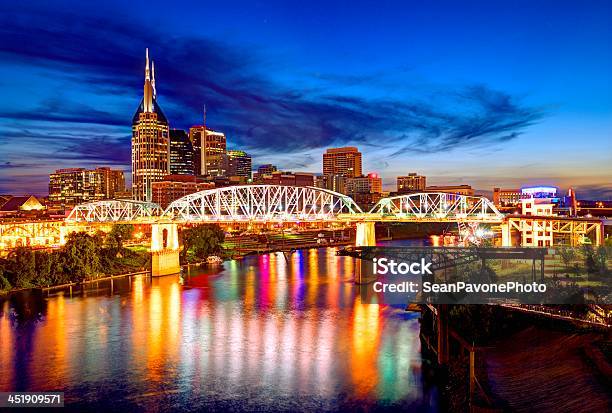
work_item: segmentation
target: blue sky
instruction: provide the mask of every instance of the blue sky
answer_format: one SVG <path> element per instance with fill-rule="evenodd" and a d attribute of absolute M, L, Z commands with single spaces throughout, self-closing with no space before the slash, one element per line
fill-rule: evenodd
<path fill-rule="evenodd" d="M 226 132 L 230 146 L 252 152 L 255 165 L 272 162 L 287 170 L 319 172 L 325 147 L 356 144 L 364 154 L 365 171 L 380 172 L 388 189 L 393 189 L 395 176 L 409 172 L 425 174 L 431 184 L 466 183 L 486 192 L 494 186 L 515 187 L 534 183 L 576 187 L 581 198 L 612 198 L 612 3 L 603 1 L 577 2 L 550 1 L 450 2 L 269 2 L 110 2 L 11 2 L 0 6 L 0 193 L 46 193 L 49 171 L 65 167 L 108 165 L 129 171 L 131 118 L 142 95 L 144 48 L 148 47 L 156 65 L 158 99 L 173 127 L 186 128 L 200 122 L 203 104 L 208 108 L 208 125 Z"/>

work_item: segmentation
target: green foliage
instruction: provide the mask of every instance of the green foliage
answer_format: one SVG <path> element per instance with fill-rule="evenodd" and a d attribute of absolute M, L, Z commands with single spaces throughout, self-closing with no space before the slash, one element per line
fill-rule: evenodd
<path fill-rule="evenodd" d="M 607 265 L 607 261 L 608 255 L 606 246 L 600 246 L 596 249 L 590 244 L 585 244 L 582 248 L 582 252 L 586 269 L 589 274 L 606 274 L 608 270 Z"/>
<path fill-rule="evenodd" d="M 183 249 L 181 252 L 181 261 L 186 263 L 188 254 L 189 252 L 197 259 L 204 259 L 210 255 L 218 253 L 222 250 L 222 244 L 225 238 L 224 232 L 217 224 L 212 224 L 208 225 L 203 225 L 185 229 L 181 233 L 181 240 L 183 245 Z"/>
<path fill-rule="evenodd" d="M 44 287 L 82 281 L 86 279 L 93 279 L 101 276 L 131 272 L 145 268 L 150 265 L 150 257 L 146 249 L 139 251 L 130 250 L 123 247 L 123 242 L 131 238 L 134 229 L 132 225 L 116 225 L 107 236 L 101 233 L 92 236 L 83 232 L 70 234 L 66 243 L 59 251 L 37 251 L 24 247 L 18 248 L 11 252 L 7 258 L 0 261 L 0 291 L 16 288 Z"/>
<path fill-rule="evenodd" d="M 603 275 L 607 274 L 608 270 L 607 265 L 608 256 L 608 252 L 606 247 L 602 245 L 603 246 L 599 246 L 597 250 L 595 255 L 595 259 L 596 265 L 598 268 L 599 273 Z"/>
<path fill-rule="evenodd" d="M 100 246 L 103 242 L 96 236 L 91 236 L 82 232 L 71 234 L 68 239 L 62 251 L 64 262 L 64 271 L 71 275 L 72 281 L 81 281 L 102 271 L 100 256 L 101 250 Z"/>
<path fill-rule="evenodd" d="M 132 238 L 134 231 L 134 226 L 130 224 L 115 224 L 112 228 L 110 232 L 106 235 L 105 242 L 105 246 L 110 250 L 116 254 L 122 252 L 124 243 Z"/>
<path fill-rule="evenodd" d="M 557 249 L 565 266 L 566 272 L 569 272 L 571 269 L 571 265 L 577 258 L 577 254 L 576 249 L 571 247 L 566 246 L 562 246 Z"/>
<path fill-rule="evenodd" d="M 33 286 L 32 282 L 36 276 L 35 257 L 33 251 L 26 247 L 19 247 L 9 254 L 5 270 L 7 279 L 10 284 L 16 288 L 28 288 Z"/>

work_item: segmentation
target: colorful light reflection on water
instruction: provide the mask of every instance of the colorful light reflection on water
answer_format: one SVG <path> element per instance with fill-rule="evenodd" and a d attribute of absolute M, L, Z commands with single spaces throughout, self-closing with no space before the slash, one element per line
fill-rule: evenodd
<path fill-rule="evenodd" d="M 353 280 L 354 261 L 350 258 L 335 256 L 335 249 L 301 250 L 287 257 L 280 253 L 226 262 L 222 269 L 191 270 L 182 281 L 177 277 L 123 279 L 90 287 L 83 295 L 70 297 L 68 292 L 47 298 L 23 297 L 2 304 L 0 323 L 0 390 L 65 390 L 67 406 L 77 410 L 94 407 L 106 410 L 195 410 L 206 409 L 319 411 L 332 410 L 418 408 L 431 411 L 437 410 L 437 391 L 426 383 L 418 336 L 419 326 L 417 316 L 397 308 L 361 304 Z"/>

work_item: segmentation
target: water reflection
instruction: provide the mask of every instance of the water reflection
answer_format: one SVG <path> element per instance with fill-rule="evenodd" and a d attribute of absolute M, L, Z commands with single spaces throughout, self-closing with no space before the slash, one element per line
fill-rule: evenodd
<path fill-rule="evenodd" d="M 436 411 L 436 393 L 423 385 L 417 317 L 395 308 L 361 303 L 353 283 L 354 259 L 335 256 L 335 249 L 299 251 L 289 256 L 278 253 L 228 262 L 220 269 L 188 270 L 180 284 L 178 277 L 120 279 L 111 286 L 101 283 L 72 298 L 64 291 L 48 298 L 25 297 L 21 303 L 4 302 L 0 319 L 0 345 L 1 390 L 65 390 L 68 406 L 76 410 L 93 405 L 103 409 L 171 410 L 181 407 L 202 409 L 291 410 L 296 411 L 418 407 Z M 35 322 L 19 321 L 19 312 L 31 314 L 33 306 L 42 304 Z"/>

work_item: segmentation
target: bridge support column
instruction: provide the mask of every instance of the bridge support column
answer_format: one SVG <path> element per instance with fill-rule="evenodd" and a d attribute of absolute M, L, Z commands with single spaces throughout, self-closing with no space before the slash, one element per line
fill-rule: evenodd
<path fill-rule="evenodd" d="M 604 227 L 603 222 L 599 222 L 595 230 L 595 245 L 598 246 L 602 245 L 602 244 L 604 237 Z"/>
<path fill-rule="evenodd" d="M 511 247 L 512 245 L 510 226 L 510 222 L 503 222 L 501 225 L 502 245 L 502 247 Z"/>
<path fill-rule="evenodd" d="M 169 223 L 152 224 L 151 233 L 151 243 L 152 265 L 151 272 L 153 276 L 159 276 L 180 273 L 179 252 L 178 229 L 177 224 Z"/>
<path fill-rule="evenodd" d="M 376 246 L 375 231 L 375 222 L 358 222 L 356 232 L 356 246 Z"/>

